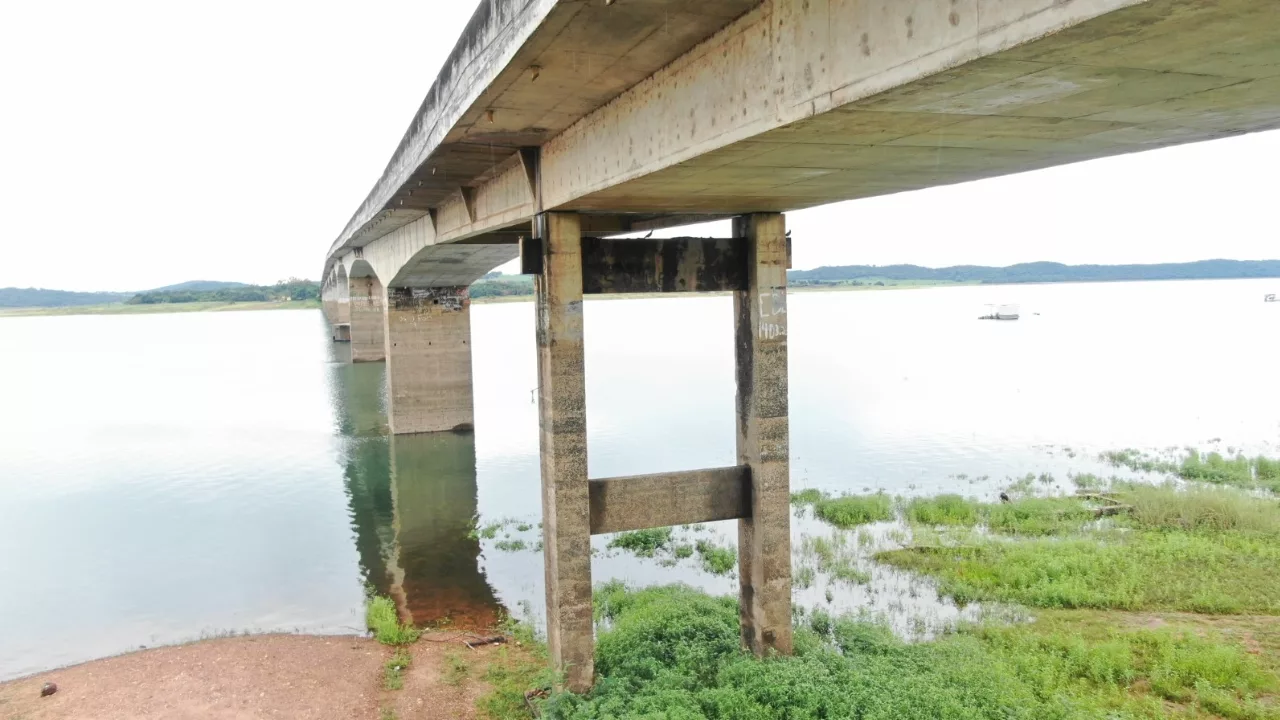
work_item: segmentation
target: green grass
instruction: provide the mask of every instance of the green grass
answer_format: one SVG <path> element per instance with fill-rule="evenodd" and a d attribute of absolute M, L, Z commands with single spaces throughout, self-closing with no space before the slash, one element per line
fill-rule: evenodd
<path fill-rule="evenodd" d="M 1100 457 L 1113 465 L 1136 471 L 1172 474 L 1185 480 L 1245 488 L 1261 488 L 1280 493 L 1280 459 L 1274 459 L 1263 456 L 1251 457 L 1238 454 L 1229 457 L 1217 452 L 1203 453 L 1193 448 L 1188 448 L 1185 455 L 1176 461 L 1165 460 L 1134 449 L 1103 452 Z"/>
<path fill-rule="evenodd" d="M 737 567 L 738 557 L 734 549 L 718 545 L 711 541 L 705 540 L 697 540 L 695 547 L 700 560 L 701 566 L 705 571 L 715 575 L 725 575 L 730 573 Z"/>
<path fill-rule="evenodd" d="M 794 572 L 797 577 L 809 577 L 815 570 L 830 576 L 832 580 L 853 584 L 864 584 L 870 581 L 870 574 L 856 568 L 857 553 L 856 542 L 851 542 L 846 534 L 838 530 L 831 536 L 803 536 L 800 545 L 800 560 Z"/>
<path fill-rule="evenodd" d="M 618 533 L 608 544 L 608 548 L 626 550 L 640 557 L 652 558 L 660 551 L 668 548 L 672 542 L 673 531 L 671 527 L 656 528 Z"/>
<path fill-rule="evenodd" d="M 1076 720 L 1144 718 L 1275 717 L 1263 704 L 1276 689 L 1277 679 L 1242 648 L 1219 637 L 1164 630 L 1121 630 L 1096 640 L 1067 631 L 1024 626 L 965 630 L 928 643 L 904 644 L 883 626 L 816 612 L 802 619 L 795 636 L 796 655 L 761 660 L 745 655 L 740 646 L 736 602 L 677 585 L 631 592 L 614 583 L 596 591 L 597 612 L 610 626 L 600 631 L 596 648 L 597 683 L 588 695 L 557 694 L 543 706 L 543 717 L 565 720 L 592 718 L 742 718 L 746 719 L 857 718 L 864 720 L 1033 720 Z"/>
<path fill-rule="evenodd" d="M 991 509 L 1011 515 L 1008 525 L 1022 528 L 1020 540 L 988 539 L 957 546 L 916 547 L 877 554 L 877 560 L 938 577 L 939 591 L 961 602 L 997 600 L 1050 608 L 1107 608 L 1129 610 L 1170 610 L 1225 614 L 1250 613 L 1280 615 L 1280 502 L 1229 489 L 1157 487 L 1133 484 L 1114 491 L 1118 501 L 1132 506 L 1132 513 L 1113 517 L 1114 528 L 1099 527 L 1076 532 L 1081 522 L 1063 501 L 1023 501 Z M 989 518 L 995 528 L 999 516 Z"/>
<path fill-rule="evenodd" d="M 403 672 L 411 665 L 412 659 L 407 649 L 403 647 L 398 647 L 393 654 L 384 664 L 383 689 L 394 691 L 403 689 Z"/>
<path fill-rule="evenodd" d="M 389 597 L 371 594 L 367 597 L 366 608 L 366 625 L 380 643 L 395 646 L 411 644 L 419 638 L 420 632 L 411 626 L 400 622 L 395 604 Z"/>
<path fill-rule="evenodd" d="M 460 685 L 468 678 L 470 668 L 466 661 L 461 658 L 457 653 L 449 653 L 444 660 L 444 670 L 443 679 L 445 683 L 454 686 Z"/>
<path fill-rule="evenodd" d="M 873 522 L 893 520 L 895 516 L 892 498 L 882 493 L 866 495 L 853 495 L 834 498 L 822 498 L 813 504 L 815 516 L 834 526 L 846 529 Z"/>
<path fill-rule="evenodd" d="M 509 540 L 506 539 L 496 542 L 494 547 L 498 550 L 508 552 L 513 552 L 525 550 L 528 546 L 524 540 L 519 539 Z"/>
<path fill-rule="evenodd" d="M 937 497 L 912 499 L 904 508 L 904 516 L 912 523 L 929 526 L 971 526 L 984 525 L 994 532 L 1015 535 L 1047 535 L 1078 529 L 1094 517 L 1094 513 L 1081 500 L 1073 498 L 1046 498 L 1024 497 L 1009 503 L 982 503 L 955 495 L 942 495 Z"/>
<path fill-rule="evenodd" d="M 928 498 L 915 498 L 908 502 L 904 509 L 905 517 L 911 522 L 924 525 L 974 525 L 978 523 L 981 504 L 975 501 L 966 499 L 958 495 L 951 494 Z"/>

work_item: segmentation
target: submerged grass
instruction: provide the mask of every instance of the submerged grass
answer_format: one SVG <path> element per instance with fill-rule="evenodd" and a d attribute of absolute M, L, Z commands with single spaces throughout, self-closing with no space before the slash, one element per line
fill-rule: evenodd
<path fill-rule="evenodd" d="M 837 497 L 830 497 L 816 490 L 808 489 L 791 495 L 792 505 L 805 506 L 812 506 L 816 517 L 834 526 L 846 529 L 873 522 L 893 520 L 895 516 L 893 499 L 888 495 L 881 493 L 865 495 L 849 495 Z"/>
<path fill-rule="evenodd" d="M 1133 485 L 1116 496 L 1133 510 L 1114 519 L 1114 527 L 1094 527 L 1077 531 L 1081 519 L 1071 515 L 1055 515 L 1045 522 L 1046 512 L 1031 513 L 1027 521 L 1020 508 L 1036 508 L 1046 501 L 1015 503 L 997 509 L 1011 515 L 1010 526 L 1044 532 L 1024 532 L 1018 540 L 988 539 L 961 545 L 916 547 L 877 554 L 876 560 L 938 577 L 940 592 L 962 602 L 997 600 L 1050 608 L 1109 608 L 1129 610 L 1168 610 L 1228 614 L 1280 614 L 1280 503 L 1228 489 L 1190 489 Z M 998 525 L 997 515 L 990 517 L 993 528 Z"/>
<path fill-rule="evenodd" d="M 956 495 L 942 495 L 930 498 L 919 498 L 909 501 L 904 508 L 904 515 L 910 522 L 930 526 L 969 526 L 984 525 L 994 532 L 1016 535 L 1047 535 L 1078 529 L 1094 517 L 1094 513 L 1078 498 L 1046 498 L 1026 497 L 1007 503 L 983 503 Z"/>
<path fill-rule="evenodd" d="M 1133 449 L 1103 452 L 1100 459 L 1118 467 L 1124 467 L 1137 472 L 1160 473 L 1174 475 L 1184 480 L 1245 488 L 1260 488 L 1280 493 L 1280 460 L 1262 456 L 1250 457 L 1240 454 L 1227 456 L 1217 452 L 1202 452 L 1194 448 L 1188 448 L 1183 456 L 1176 460 L 1165 459 Z"/>
<path fill-rule="evenodd" d="M 716 575 L 725 575 L 731 573 L 737 566 L 737 554 L 734 549 L 718 545 L 711 541 L 705 540 L 697 540 L 695 546 L 702 568 L 709 573 Z"/>
<path fill-rule="evenodd" d="M 608 544 L 608 548 L 621 549 L 631 552 L 640 557 L 652 558 L 660 551 L 666 549 L 670 546 L 673 535 L 673 528 L 669 527 L 658 528 L 624 532 L 616 535 Z"/>
<path fill-rule="evenodd" d="M 884 626 L 818 612 L 807 616 L 795 633 L 796 655 L 759 660 L 742 652 L 736 602 L 677 585 L 633 591 L 612 583 L 596 590 L 597 615 L 610 626 L 600 631 L 596 649 L 597 684 L 588 695 L 556 694 L 542 706 L 545 718 L 858 718 L 865 720 L 956 718 L 970 720 L 1203 717 L 1275 718 L 1266 702 L 1277 687 L 1277 679 L 1240 647 L 1217 637 L 1167 630 L 1123 630 L 1095 640 L 1058 628 L 1019 627 L 970 629 L 927 643 L 905 644 Z"/>

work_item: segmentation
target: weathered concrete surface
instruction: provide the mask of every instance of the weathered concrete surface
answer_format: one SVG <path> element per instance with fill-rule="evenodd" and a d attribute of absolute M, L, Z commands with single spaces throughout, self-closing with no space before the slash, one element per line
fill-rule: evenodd
<path fill-rule="evenodd" d="M 735 221 L 735 234 L 748 237 L 748 289 L 734 293 L 735 349 L 737 372 L 737 447 L 739 464 L 750 467 L 750 517 L 739 520 L 740 621 L 743 644 L 759 656 L 775 651 L 788 655 L 792 651 L 789 450 L 786 251 L 785 224 L 782 214 L 752 214 Z"/>
<path fill-rule="evenodd" d="M 491 242 L 528 232 L 538 210 L 576 209 L 604 215 L 583 217 L 586 233 L 598 225 L 626 230 L 671 218 L 718 217 L 753 211 L 784 211 L 1280 126 L 1280 16 L 1272 0 L 769 0 L 707 0 L 701 3 L 624 0 L 608 5 L 571 0 L 487 0 L 412 125 L 386 174 L 331 250 L 330 264 L 356 248 L 402 258 L 377 272 L 388 286 L 403 265 L 434 262 L 418 254 L 428 246 L 478 238 Z"/>
<path fill-rule="evenodd" d="M 745 466 L 730 467 L 593 480 L 589 482 L 591 534 L 598 534 L 744 518 L 750 515 L 750 468 Z"/>
<path fill-rule="evenodd" d="M 548 207 L 626 211 L 778 211 L 991 176 L 1280 125 L 1280 14 L 1271 0 L 940 0 L 905 3 L 892 0 L 771 0 L 543 146 L 542 156 L 543 203 Z"/>
<path fill-rule="evenodd" d="M 584 292 L 588 294 L 608 293 L 702 292 L 746 289 L 746 244 L 739 238 L 690 238 L 623 240 L 596 238 L 583 238 Z"/>
<path fill-rule="evenodd" d="M 758 0 L 701 0 L 696 4 L 671 0 L 627 0 L 611 4 L 581 0 L 482 0 L 412 121 L 385 172 L 332 247 L 331 254 L 362 245 L 435 209 L 440 217 L 488 216 L 503 193 L 487 186 L 490 181 L 512 172 L 520 148 L 539 146 L 697 44 L 752 7 Z M 511 177 L 496 181 L 497 186 L 511 186 Z"/>
<path fill-rule="evenodd" d="M 389 427 L 394 435 L 472 429 L 474 423 L 470 334 L 470 300 L 466 287 L 421 289 L 389 288 L 386 312 L 386 349 Z"/>
<path fill-rule="evenodd" d="M 535 277 L 539 387 L 540 445 L 548 647 L 555 667 L 564 673 L 567 688 L 582 693 L 592 687 L 594 646 L 592 608 L 590 501 L 588 488 L 581 240 L 579 218 L 573 214 L 548 213 L 542 238 L 544 274 Z"/>
<path fill-rule="evenodd" d="M 350 292 L 349 304 L 351 317 L 350 335 L 353 362 L 376 362 L 384 360 L 386 356 L 385 337 L 386 320 L 385 315 L 386 293 L 376 276 L 368 275 L 349 278 Z"/>

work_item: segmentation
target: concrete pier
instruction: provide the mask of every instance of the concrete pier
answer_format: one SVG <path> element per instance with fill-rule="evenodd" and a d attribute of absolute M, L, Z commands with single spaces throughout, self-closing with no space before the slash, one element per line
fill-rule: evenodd
<path fill-rule="evenodd" d="M 472 429 L 474 422 L 470 333 L 470 301 L 467 287 L 393 288 L 387 292 L 386 323 L 386 355 L 390 429 L 393 434 L 403 434 Z"/>
<path fill-rule="evenodd" d="M 522 269 L 535 276 L 544 544 L 546 575 L 548 641 L 552 659 L 569 689 L 580 692 L 592 687 L 593 634 L 591 594 L 590 535 L 738 518 L 742 645 L 760 656 L 792 652 L 786 294 L 787 241 L 783 216 L 777 212 L 743 216 L 736 221 L 734 239 L 679 238 L 607 241 L 581 237 L 582 217 L 569 213 L 545 213 L 535 223 L 536 233 L 522 248 Z M 589 480 L 587 459 L 583 311 L 583 293 L 622 292 L 710 292 L 734 291 L 737 380 L 737 466 Z"/>
<path fill-rule="evenodd" d="M 542 273 L 535 278 L 536 327 L 538 354 L 540 439 L 548 645 L 555 667 L 564 673 L 567 688 L 582 693 L 591 687 L 593 675 L 593 644 L 590 505 L 587 466 L 586 409 L 584 353 L 582 244 L 577 214 L 547 213 L 539 222 Z"/>
<path fill-rule="evenodd" d="M 781 213 L 760 213 L 735 219 L 735 235 L 747 238 L 747 288 L 734 292 L 735 348 L 737 375 L 737 451 L 739 464 L 750 468 L 750 515 L 739 520 L 740 623 L 743 645 L 761 657 L 774 651 L 789 655 L 792 650 L 789 453 L 786 244 L 785 221 Z"/>
<path fill-rule="evenodd" d="M 385 295 L 382 285 L 375 276 L 350 278 L 350 290 L 349 309 L 351 318 L 350 335 L 353 362 L 379 362 L 386 358 L 385 338 L 386 321 L 384 312 L 385 304 Z"/>

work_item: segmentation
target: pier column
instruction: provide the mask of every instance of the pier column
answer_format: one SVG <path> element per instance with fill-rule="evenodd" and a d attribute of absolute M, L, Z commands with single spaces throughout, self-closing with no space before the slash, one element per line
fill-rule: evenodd
<path fill-rule="evenodd" d="M 386 322 L 384 318 L 385 294 L 382 285 L 376 277 L 351 277 L 349 307 L 351 317 L 350 332 L 353 362 L 376 362 L 384 360 L 387 355 L 384 341 Z"/>
<path fill-rule="evenodd" d="M 340 342 L 350 342 L 351 338 L 350 327 L 351 320 L 350 305 L 350 290 L 347 275 L 340 266 L 335 289 L 333 329 L 333 340 Z"/>
<path fill-rule="evenodd" d="M 472 430 L 474 423 L 468 287 L 389 288 L 387 295 L 385 337 L 390 429 L 393 434 Z"/>
<path fill-rule="evenodd" d="M 751 516 L 739 520 L 740 625 L 744 646 L 760 657 L 772 651 L 788 655 L 792 652 L 787 325 L 787 244 L 784 216 L 777 213 L 759 213 L 736 218 L 734 236 L 747 238 L 747 289 L 734 291 L 735 347 L 737 373 L 737 441 L 738 463 L 750 467 Z"/>
<path fill-rule="evenodd" d="M 564 673 L 568 690 L 581 693 L 590 689 L 593 677 L 593 642 L 590 506 L 588 486 L 583 326 L 583 266 L 579 216 L 567 213 L 547 213 L 539 220 L 543 272 L 535 278 L 535 292 L 539 382 L 540 439 L 548 645 L 555 667 Z"/>

